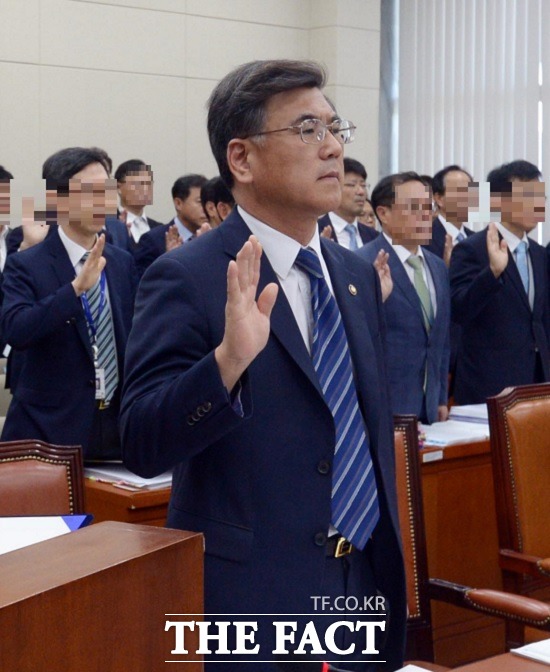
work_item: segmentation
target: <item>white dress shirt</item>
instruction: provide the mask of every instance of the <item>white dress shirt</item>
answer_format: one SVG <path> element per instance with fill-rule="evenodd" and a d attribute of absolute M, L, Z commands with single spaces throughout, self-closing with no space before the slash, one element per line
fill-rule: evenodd
<path fill-rule="evenodd" d="M 311 354 L 311 346 L 313 330 L 313 313 L 311 303 L 311 292 L 309 274 L 294 265 L 297 256 L 302 246 L 299 242 L 258 220 L 237 205 L 239 213 L 251 231 L 258 239 L 262 246 L 263 251 L 275 272 L 288 301 L 307 349 Z M 316 226 L 312 239 L 307 245 L 318 254 L 323 274 L 331 292 L 334 293 L 329 274 L 322 254 L 318 229 Z"/>
<path fill-rule="evenodd" d="M 442 214 L 439 213 L 437 216 L 443 225 L 446 231 L 452 238 L 452 242 L 454 247 L 458 242 L 457 238 L 460 232 L 466 239 L 467 233 L 463 223 L 460 228 L 445 219 Z"/>
<path fill-rule="evenodd" d="M 347 249 L 350 249 L 350 233 L 344 229 L 351 224 L 355 229 L 356 233 L 357 247 L 358 249 L 364 245 L 360 235 L 358 227 L 358 222 L 357 218 L 351 223 L 343 219 L 334 212 L 328 213 L 335 232 L 338 243 Z"/>

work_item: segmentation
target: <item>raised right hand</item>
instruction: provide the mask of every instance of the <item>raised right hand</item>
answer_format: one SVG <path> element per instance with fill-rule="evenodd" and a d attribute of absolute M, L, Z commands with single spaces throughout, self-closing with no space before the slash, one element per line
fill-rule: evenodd
<path fill-rule="evenodd" d="M 227 274 L 227 299 L 225 311 L 225 332 L 221 344 L 215 349 L 215 356 L 223 382 L 227 390 L 231 391 L 245 370 L 266 345 L 269 337 L 270 325 L 270 317 L 278 292 L 278 285 L 274 283 L 267 284 L 256 301 L 256 295 L 260 274 L 261 245 L 255 236 L 250 236 L 237 255 L 236 260 L 230 261 Z"/>
<path fill-rule="evenodd" d="M 490 268 L 495 278 L 499 278 L 506 268 L 509 260 L 508 249 L 505 239 L 499 240 L 498 230 L 495 223 L 491 222 L 489 225 L 487 235 L 487 246 Z"/>
<path fill-rule="evenodd" d="M 106 264 L 106 259 L 102 255 L 105 244 L 105 237 L 102 233 L 97 239 L 88 256 L 80 272 L 72 283 L 75 292 L 78 297 L 89 290 L 97 283 L 102 272 Z"/>

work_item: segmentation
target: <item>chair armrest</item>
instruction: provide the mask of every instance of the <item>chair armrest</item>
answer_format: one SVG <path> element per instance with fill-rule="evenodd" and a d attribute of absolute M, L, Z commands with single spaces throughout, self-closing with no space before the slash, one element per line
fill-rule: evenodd
<path fill-rule="evenodd" d="M 550 577 L 550 558 L 543 558 L 522 553 L 508 549 L 501 549 L 499 555 L 499 564 L 501 569 L 520 574 L 525 574 L 540 578 L 541 576 Z"/>
<path fill-rule="evenodd" d="M 516 621 L 546 630 L 550 629 L 550 605 L 535 599 L 496 590 L 476 589 L 437 579 L 429 579 L 429 590 L 430 598 L 439 600 L 479 612 Z"/>

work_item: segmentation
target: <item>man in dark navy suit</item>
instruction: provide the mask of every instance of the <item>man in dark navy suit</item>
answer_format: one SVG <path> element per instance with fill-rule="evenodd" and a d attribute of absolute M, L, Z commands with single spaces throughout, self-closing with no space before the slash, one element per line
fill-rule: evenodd
<path fill-rule="evenodd" d="M 478 188 L 471 175 L 458 165 L 449 165 L 438 172 L 432 179 L 433 198 L 438 208 L 438 216 L 433 220 L 431 243 L 425 247 L 431 252 L 442 258 L 448 269 L 453 248 L 475 232 L 465 225 L 468 221 L 469 211 L 478 205 Z M 454 384 L 461 340 L 461 330 L 460 325 L 451 320 L 450 329 L 450 354 L 449 371 L 450 375 L 449 396 L 454 395 Z"/>
<path fill-rule="evenodd" d="M 438 209 L 438 215 L 433 219 L 431 241 L 426 248 L 444 260 L 449 267 L 452 248 L 474 232 L 466 226 L 470 209 L 477 205 L 477 187 L 469 173 L 458 165 L 449 165 L 435 174 L 432 180 L 433 197 Z"/>
<path fill-rule="evenodd" d="M 491 191 L 491 210 L 500 214 L 501 221 L 470 237 L 455 248 L 451 258 L 450 274 L 453 320 L 462 325 L 461 350 L 457 366 L 454 397 L 457 404 L 484 403 L 487 397 L 500 393 L 505 387 L 546 381 L 550 380 L 550 363 L 547 255 L 545 249 L 527 235 L 545 218 L 545 188 L 539 169 L 527 161 L 520 160 L 494 168 L 487 177 Z"/>
<path fill-rule="evenodd" d="M 421 246 L 429 241 L 431 232 L 431 192 L 418 174 L 410 172 L 387 176 L 378 183 L 372 193 L 372 202 L 382 226 L 382 235 L 359 250 L 358 254 L 373 264 L 382 249 L 389 252 L 389 264 L 393 281 L 393 291 L 384 303 L 387 328 L 387 350 L 391 400 L 393 414 L 416 414 L 423 423 L 431 423 L 446 420 L 448 416 L 447 401 L 447 385 L 449 358 L 450 293 L 447 270 L 443 261 Z"/>
<path fill-rule="evenodd" d="M 56 444 L 82 444 L 86 458 L 110 459 L 120 457 L 120 441 L 117 424 L 125 347 L 131 323 L 136 280 L 133 260 L 130 254 L 107 244 L 102 232 L 115 184 L 109 179 L 98 151 L 77 147 L 59 151 L 48 159 L 44 165 L 47 188 L 57 192 L 56 210 L 59 223 L 42 242 L 25 251 L 9 256 L 5 271 L 2 329 L 7 341 L 19 356 L 17 378 L 2 434 L 2 440 L 39 439 Z"/>
<path fill-rule="evenodd" d="M 161 223 L 146 215 L 145 208 L 153 203 L 153 196 L 154 184 L 152 167 L 139 159 L 130 159 L 120 164 L 115 171 L 114 177 L 117 183 L 117 187 L 121 209 L 118 216 L 127 228 L 130 244 L 130 251 L 135 252 L 143 235 L 156 227 L 161 226 Z"/>
<path fill-rule="evenodd" d="M 156 227 L 149 232 L 143 235 L 135 251 L 135 256 L 138 272 L 140 277 L 154 260 L 166 252 L 176 248 L 210 228 L 207 217 L 201 202 L 201 188 L 207 181 L 205 176 L 197 174 L 188 174 L 177 179 L 172 187 L 172 194 L 176 215 L 168 224 Z"/>
<path fill-rule="evenodd" d="M 154 261 L 141 280 L 126 361 L 126 379 L 121 415 L 125 464 L 146 477 L 175 467 L 168 526 L 205 533 L 205 609 L 207 613 L 250 614 L 246 619 L 258 622 L 256 637 L 261 657 L 249 656 L 253 665 L 225 655 L 207 670 L 272 672 L 273 631 L 274 614 L 312 614 L 289 617 L 301 626 L 313 619 L 320 634 L 341 615 L 323 613 L 313 596 L 358 598 L 380 594 L 390 614 L 384 635 L 376 638 L 383 670 L 394 670 L 402 664 L 406 611 L 404 578 L 397 520 L 392 425 L 384 361 L 382 298 L 376 270 L 356 255 L 318 235 L 317 217 L 339 206 L 343 176 L 343 145 L 353 140 L 354 125 L 340 117 L 321 91 L 326 75 L 316 63 L 284 60 L 247 63 L 229 74 L 216 87 L 209 101 L 208 127 L 211 145 L 224 181 L 231 186 L 237 207 L 218 228 Z M 331 654 L 343 670 L 374 670 L 361 653 L 365 635 L 339 629 L 338 644 L 354 654 Z"/>
<path fill-rule="evenodd" d="M 365 167 L 357 160 L 345 157 L 344 162 L 344 180 L 340 205 L 333 211 L 320 218 L 318 223 L 320 232 L 325 236 L 353 251 L 377 237 L 378 233 L 375 228 L 360 222 L 358 218 L 363 211 L 368 194 L 366 181 L 367 175 Z"/>

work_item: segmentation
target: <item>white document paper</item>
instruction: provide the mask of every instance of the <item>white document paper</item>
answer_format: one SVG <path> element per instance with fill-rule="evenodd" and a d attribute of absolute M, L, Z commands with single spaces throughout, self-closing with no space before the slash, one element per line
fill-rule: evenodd
<path fill-rule="evenodd" d="M 420 667 L 416 665 L 409 664 L 402 668 L 401 668 L 395 672 L 428 672 L 430 671 L 426 668 Z"/>
<path fill-rule="evenodd" d="M 0 555 L 37 543 L 69 533 L 91 520 L 92 516 L 78 515 L 76 516 L 26 516 L 0 517 Z"/>
<path fill-rule="evenodd" d="M 469 422 L 480 422 L 488 425 L 488 408 L 486 403 L 481 404 L 476 404 L 460 406 L 453 406 L 450 410 L 450 419 L 459 420 Z"/>
<path fill-rule="evenodd" d="M 128 486 L 134 489 L 159 489 L 171 486 L 172 480 L 172 471 L 166 472 L 156 477 L 148 479 L 137 476 L 121 465 L 106 465 L 104 466 L 99 464 L 92 467 L 85 467 L 84 471 L 85 477 L 94 479 L 103 482 L 107 482 L 121 487 Z"/>
<path fill-rule="evenodd" d="M 427 447 L 432 446 L 445 446 L 485 440 L 489 439 L 489 426 L 485 424 L 472 423 L 455 420 L 447 420 L 449 421 L 434 423 L 431 425 L 421 425 L 421 431 L 425 434 L 426 438 L 425 443 Z"/>
<path fill-rule="evenodd" d="M 511 652 L 517 655 L 548 664 L 550 664 L 550 638 L 542 641 L 532 643 L 516 649 L 511 649 Z"/>

